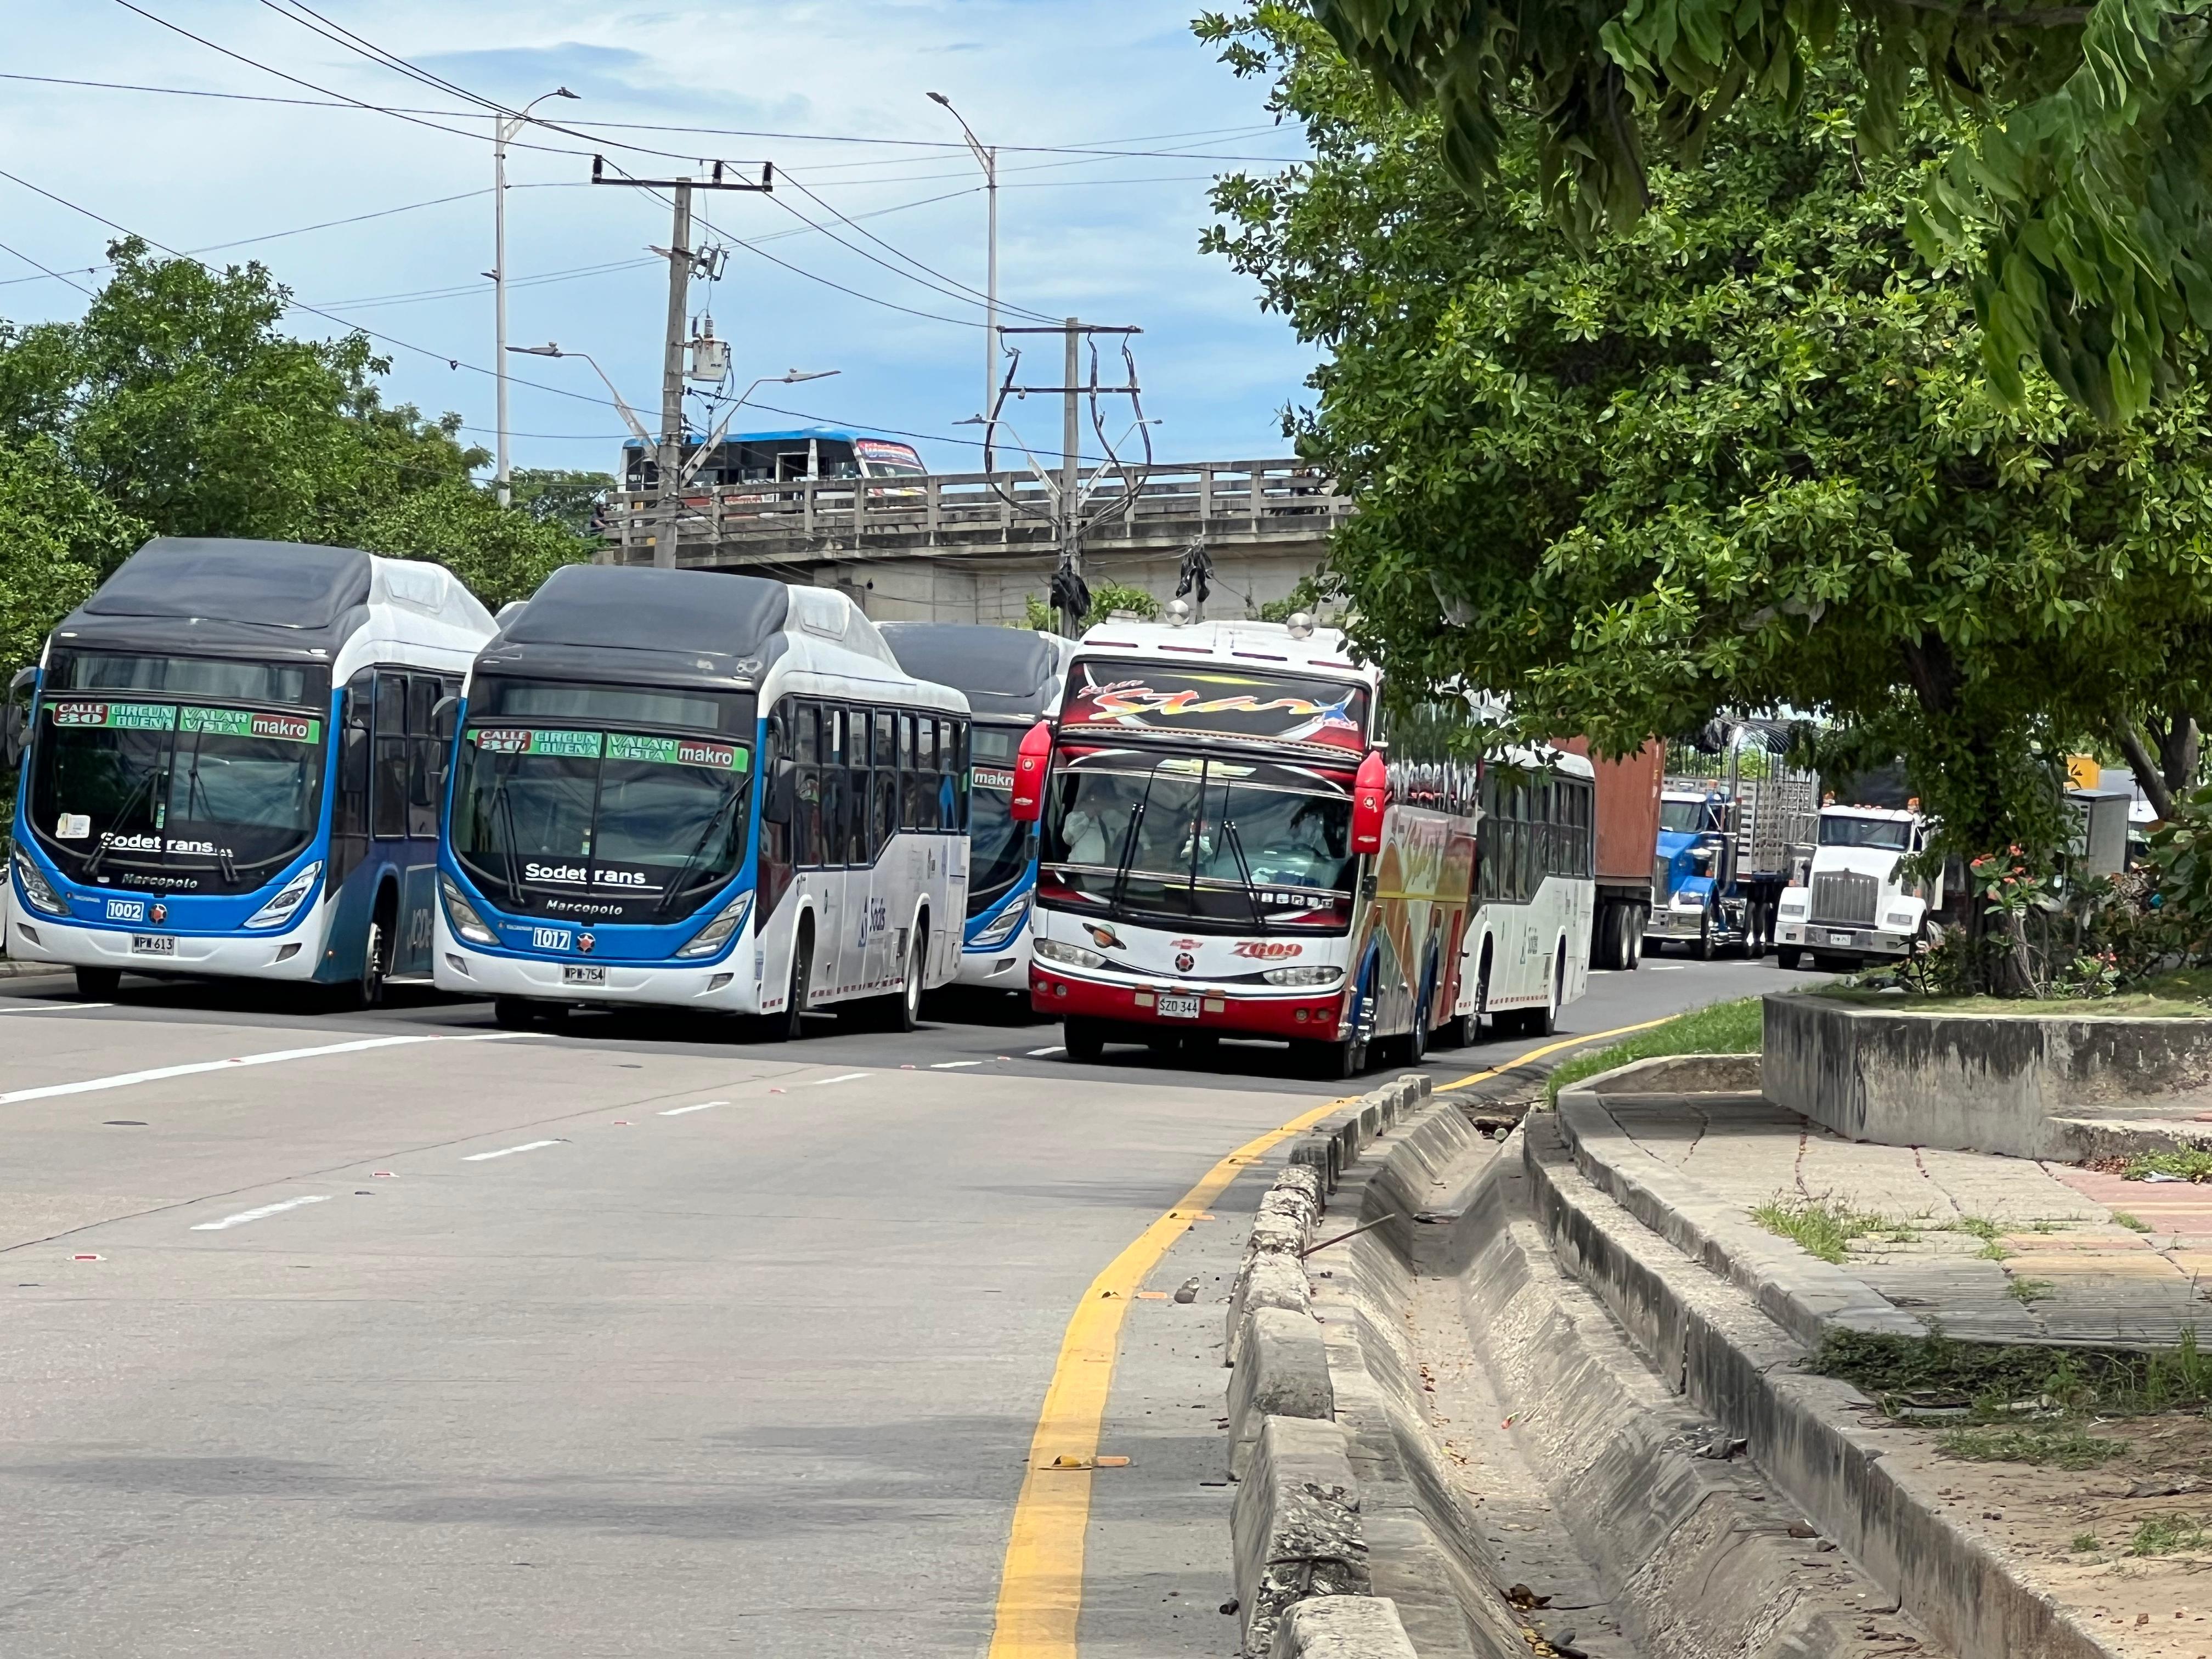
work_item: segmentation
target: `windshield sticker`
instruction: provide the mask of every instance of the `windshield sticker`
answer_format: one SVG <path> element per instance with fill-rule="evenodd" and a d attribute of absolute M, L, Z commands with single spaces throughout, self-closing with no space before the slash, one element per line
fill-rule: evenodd
<path fill-rule="evenodd" d="M 90 814 L 64 812 L 58 815 L 54 833 L 58 840 L 82 840 L 89 838 L 91 832 Z"/>
<path fill-rule="evenodd" d="M 744 746 L 698 739 L 674 738 L 615 732 L 606 734 L 606 759 L 677 764 L 740 772 L 750 766 L 750 750 Z"/>
<path fill-rule="evenodd" d="M 180 710 L 179 731 L 185 733 L 205 733 L 246 738 L 259 738 L 307 744 L 319 742 L 322 723 L 315 718 L 228 709 L 186 707 Z"/>
<path fill-rule="evenodd" d="M 603 752 L 604 735 L 599 732 L 582 731 L 505 728 L 475 728 L 470 733 L 471 738 L 485 752 L 510 755 L 542 755 L 573 758 L 598 759 Z"/>
<path fill-rule="evenodd" d="M 1012 772 L 977 766 L 973 772 L 974 787 L 1011 792 L 1014 781 Z"/>
<path fill-rule="evenodd" d="M 82 701 L 57 701 L 47 703 L 52 725 L 58 728 L 84 727 L 168 731 L 175 726 L 179 711 L 174 705 Z"/>
<path fill-rule="evenodd" d="M 1359 751 L 1365 748 L 1366 689 L 1361 686 L 1225 672 L 1200 672 L 1124 662 L 1085 661 L 1074 667 L 1060 723 L 1063 730 L 1103 726 L 1152 732 L 1212 736 Z"/>

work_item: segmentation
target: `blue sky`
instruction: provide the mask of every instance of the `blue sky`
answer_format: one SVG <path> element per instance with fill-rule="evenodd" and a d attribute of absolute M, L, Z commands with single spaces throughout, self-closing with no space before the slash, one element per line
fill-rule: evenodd
<path fill-rule="evenodd" d="M 561 84 L 580 95 L 538 106 L 551 119 L 746 130 L 774 137 L 604 128 L 592 137 L 526 132 L 509 161 L 510 341 L 592 352 L 651 425 L 657 408 L 665 269 L 646 248 L 669 239 L 668 209 L 641 191 L 590 186 L 590 151 L 648 177 L 768 159 L 789 182 L 775 194 L 701 197 L 729 256 L 724 279 L 692 295 L 734 346 L 733 386 L 787 370 L 838 369 L 838 378 L 757 394 L 803 415 L 915 432 L 931 464 L 951 471 L 978 464 L 959 426 L 982 402 L 984 257 L 985 197 L 955 122 L 924 94 L 941 90 L 1000 155 L 1000 292 L 1009 307 L 1143 328 L 1137 358 L 1163 459 L 1251 459 L 1285 453 L 1275 412 L 1298 396 L 1311 356 L 1221 262 L 1197 253 L 1210 176 L 1297 153 L 1296 136 L 1270 125 L 1259 86 L 1237 82 L 1189 33 L 1190 0 L 879 0 L 878 4 L 703 3 L 633 8 L 521 0 L 306 0 L 320 16 L 468 91 L 514 106 Z M 196 251 L 363 214 L 381 216 L 204 253 L 210 261 L 259 257 L 307 303 L 393 337 L 391 393 L 433 412 L 456 410 L 488 448 L 493 422 L 490 161 L 487 115 L 419 117 L 110 90 L 0 80 L 0 168 L 172 247 Z M 304 28 L 271 0 L 133 0 L 142 9 L 239 56 L 228 58 L 109 0 L 72 0 L 64 7 L 12 9 L 8 72 L 313 100 L 320 96 L 256 64 L 362 101 L 436 112 L 471 107 Z M 608 466 L 624 430 L 586 364 L 516 357 L 511 416 L 517 465 Z M 96 264 L 109 232 L 95 222 L 0 179 L 0 243 L 64 274 Z M 0 252 L 0 317 L 20 321 L 73 315 L 82 295 Z M 1057 447 L 1060 411 L 1035 404 L 1013 412 L 1022 438 Z M 1039 343 L 1034 380 L 1057 381 L 1056 343 Z M 295 310 L 298 332 L 335 332 L 335 322 Z M 1052 153 L 1054 146 L 1158 153 L 1100 156 Z M 747 411 L 741 428 L 793 424 Z"/>

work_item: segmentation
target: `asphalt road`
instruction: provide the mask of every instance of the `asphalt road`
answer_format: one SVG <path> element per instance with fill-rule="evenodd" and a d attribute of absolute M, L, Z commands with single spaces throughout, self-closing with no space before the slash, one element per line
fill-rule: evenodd
<path fill-rule="evenodd" d="M 723 1028 L 635 1017 L 576 1016 L 557 1034 L 497 1032 L 487 1005 L 418 1000 L 368 1014 L 319 1017 L 266 1007 L 252 991 L 131 981 L 112 1006 L 78 1006 L 58 980 L 0 980 L 0 1647 L 12 1659 L 288 1656 L 980 1655 L 988 1645 L 1009 1517 L 1068 1314 L 1092 1277 L 1231 1149 L 1345 1091 L 1294 1075 L 1280 1049 L 1230 1043 L 1206 1070 L 1164 1069 L 1138 1048 L 1071 1065 L 1051 1025 L 935 1022 L 915 1035 L 822 1033 L 787 1047 L 730 1042 Z M 1260 1181 L 1247 1176 L 1166 1255 L 1149 1285 L 1200 1294 L 1131 1304 L 1103 1442 L 1130 1464 L 1095 1474 L 1080 1632 L 1085 1656 L 1230 1654 L 1222 1437 L 1221 1301 Z M 1656 963 L 1595 981 L 1563 1025 L 1591 1032 L 1806 977 L 1760 964 Z M 1495 1065 L 1533 1045 L 1519 1038 L 1434 1057 L 1439 1082 Z"/>

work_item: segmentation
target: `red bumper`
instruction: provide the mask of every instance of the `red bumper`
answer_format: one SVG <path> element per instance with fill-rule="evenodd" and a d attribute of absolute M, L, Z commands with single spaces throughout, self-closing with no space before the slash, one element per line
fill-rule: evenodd
<path fill-rule="evenodd" d="M 1341 1013 L 1342 989 L 1312 997 L 1240 997 L 1217 990 L 1200 992 L 1201 1013 L 1197 1019 L 1161 1018 L 1156 1006 L 1159 988 L 1102 983 L 1073 977 L 1031 963 L 1030 983 L 1033 1010 L 1051 1018 L 1093 1018 L 1132 1025 L 1156 1025 L 1181 1030 L 1200 1030 L 1227 1035 L 1284 1039 L 1336 1040 Z"/>

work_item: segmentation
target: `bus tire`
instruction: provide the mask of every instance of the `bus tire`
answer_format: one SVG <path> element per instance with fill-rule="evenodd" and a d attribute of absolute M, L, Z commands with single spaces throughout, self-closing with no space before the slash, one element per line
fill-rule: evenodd
<path fill-rule="evenodd" d="M 1307 1042 L 1301 1045 L 1304 1051 L 1305 1071 L 1316 1079 L 1334 1082 L 1354 1079 L 1366 1069 L 1367 1044 L 1355 1037 L 1334 1042 Z"/>
<path fill-rule="evenodd" d="M 890 1000 L 889 1029 L 903 1033 L 915 1031 L 920 1024 L 927 942 L 927 918 L 925 911 L 917 924 L 911 937 L 901 991 Z"/>
<path fill-rule="evenodd" d="M 388 888 L 380 894 L 374 917 L 365 937 L 362 967 L 356 995 L 358 1006 L 367 1010 L 381 1006 L 386 1000 L 386 981 L 390 971 L 397 907 L 392 890 Z"/>
<path fill-rule="evenodd" d="M 1527 1011 L 1522 1017 L 1521 1030 L 1524 1036 L 1547 1036 L 1555 1033 L 1564 998 L 1565 958 L 1563 950 L 1555 954 L 1554 969 L 1547 995 L 1547 1001 L 1544 1006 Z"/>
<path fill-rule="evenodd" d="M 537 1011 L 534 1004 L 523 998 L 502 996 L 494 999 L 493 1015 L 496 1025 L 504 1030 L 519 1030 L 530 1029 L 535 1024 Z"/>
<path fill-rule="evenodd" d="M 75 976 L 77 995 L 85 1000 L 110 1000 L 118 993 L 122 976 L 120 969 L 81 966 L 76 969 Z"/>
<path fill-rule="evenodd" d="M 1466 1048 L 1474 1041 L 1474 1021 L 1470 1016 L 1458 1014 L 1438 1027 L 1431 1040 L 1431 1049 L 1449 1050 Z"/>
<path fill-rule="evenodd" d="M 1105 1030 L 1102 1023 L 1089 1018 L 1071 1016 L 1065 1019 L 1063 1041 L 1068 1060 L 1092 1065 L 1102 1059 L 1105 1043 Z"/>
<path fill-rule="evenodd" d="M 769 1041 L 780 1042 L 803 1038 L 805 1006 L 811 987 L 811 962 L 813 938 L 811 916 L 801 919 L 797 933 L 788 981 L 786 1008 L 769 1017 L 767 1035 Z"/>

